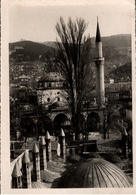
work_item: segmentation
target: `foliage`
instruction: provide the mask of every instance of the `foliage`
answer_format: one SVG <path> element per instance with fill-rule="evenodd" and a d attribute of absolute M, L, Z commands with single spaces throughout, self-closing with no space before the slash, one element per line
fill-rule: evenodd
<path fill-rule="evenodd" d="M 131 78 L 131 68 L 132 70 L 131 66 L 131 62 L 127 62 L 129 63 L 126 63 L 122 66 L 116 68 L 115 70 L 111 71 L 112 75 L 114 75 L 115 79 L 117 77 L 122 78 L 123 77 L 127 79 L 128 77 Z"/>
<path fill-rule="evenodd" d="M 119 137 L 124 134 L 125 130 L 124 128 L 127 128 L 125 125 L 125 119 L 124 112 L 122 115 L 122 109 L 125 110 L 128 105 L 126 102 L 124 105 L 124 102 L 121 102 L 117 100 L 113 102 L 108 102 L 107 106 L 106 107 L 106 111 L 105 111 L 106 113 L 104 126 L 103 130 L 104 128 L 104 138 L 106 138 L 106 133 L 109 139 L 109 135 L 112 130 L 114 134 L 118 134 L 118 138 Z M 125 129 L 127 130 L 129 129 Z"/>

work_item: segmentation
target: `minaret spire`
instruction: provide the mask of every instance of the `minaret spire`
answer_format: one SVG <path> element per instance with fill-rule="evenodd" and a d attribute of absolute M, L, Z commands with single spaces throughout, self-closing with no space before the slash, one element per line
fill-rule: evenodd
<path fill-rule="evenodd" d="M 99 106 L 104 105 L 105 101 L 105 94 L 104 77 L 104 61 L 102 49 L 102 44 L 100 32 L 98 18 L 97 16 L 97 22 L 96 37 L 95 41 L 96 49 L 96 56 L 95 60 L 96 70 L 96 91 L 97 103 Z"/>
<path fill-rule="evenodd" d="M 97 17 L 97 27 L 96 34 L 96 38 L 95 42 L 101 42 L 101 37 L 99 25 L 98 16 Z"/>

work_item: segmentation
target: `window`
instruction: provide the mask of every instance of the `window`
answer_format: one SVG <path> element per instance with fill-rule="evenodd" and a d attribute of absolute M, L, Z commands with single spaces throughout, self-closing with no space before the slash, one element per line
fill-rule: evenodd
<path fill-rule="evenodd" d="M 48 87 L 51 87 L 51 83 L 50 84 L 49 82 Z"/>
<path fill-rule="evenodd" d="M 63 83 L 63 87 L 68 87 L 68 84 L 67 83 Z"/>
<path fill-rule="evenodd" d="M 58 97 L 58 101 L 60 101 L 60 97 Z"/>
<path fill-rule="evenodd" d="M 44 85 L 41 83 L 38 85 L 41 87 Z"/>
<path fill-rule="evenodd" d="M 47 98 L 47 101 L 50 102 L 50 98 Z"/>

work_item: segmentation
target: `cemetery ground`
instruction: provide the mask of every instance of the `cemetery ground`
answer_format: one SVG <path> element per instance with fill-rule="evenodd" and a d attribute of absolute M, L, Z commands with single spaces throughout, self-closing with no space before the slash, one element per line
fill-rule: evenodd
<path fill-rule="evenodd" d="M 57 150 L 58 140 L 54 139 L 53 138 L 51 142 L 52 150 L 52 161 L 48 162 L 47 163 L 47 169 L 45 170 L 41 170 L 41 181 L 43 181 L 38 183 L 33 181 L 32 186 L 34 188 L 55 188 L 62 174 L 69 166 L 78 161 L 85 160 L 83 159 L 99 156 L 97 157 L 102 158 L 116 165 L 121 169 L 123 170 L 131 184 L 133 184 L 133 165 L 132 160 L 128 158 L 124 158 L 122 155 L 121 149 L 118 140 L 108 139 L 98 139 L 97 142 L 97 152 L 85 153 L 86 154 L 80 156 L 74 152 L 70 155 L 66 157 L 66 160 L 65 160 L 57 155 Z M 31 152 L 35 140 L 33 138 L 33 141 L 28 140 L 26 143 L 17 143 L 15 144 L 17 149 L 15 151 L 14 155 L 14 159 L 11 159 L 11 162 L 16 158 L 24 151 L 28 148 Z M 33 166 L 32 163 L 31 161 L 31 166 Z"/>

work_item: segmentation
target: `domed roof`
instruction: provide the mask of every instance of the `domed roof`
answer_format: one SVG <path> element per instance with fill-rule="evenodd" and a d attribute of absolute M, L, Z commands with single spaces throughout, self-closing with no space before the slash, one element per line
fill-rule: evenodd
<path fill-rule="evenodd" d="M 52 107 L 62 107 L 66 105 L 67 104 L 63 101 L 56 101 L 58 102 L 54 102 L 51 106 Z"/>
<path fill-rule="evenodd" d="M 121 169 L 120 169 L 115 165 L 105 160 L 98 158 L 90 158 L 85 161 L 81 161 L 74 164 L 67 169 L 62 175 L 57 185 L 57 188 L 106 188 L 111 187 L 116 188 L 127 187 L 131 187 L 131 186 L 126 176 Z"/>
<path fill-rule="evenodd" d="M 39 80 L 39 82 L 43 81 L 47 82 L 58 81 L 63 81 L 64 80 L 61 74 L 56 72 L 50 72 L 48 73 Z"/>

